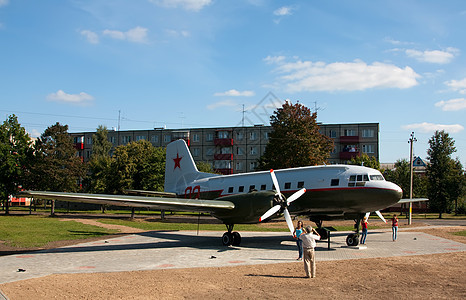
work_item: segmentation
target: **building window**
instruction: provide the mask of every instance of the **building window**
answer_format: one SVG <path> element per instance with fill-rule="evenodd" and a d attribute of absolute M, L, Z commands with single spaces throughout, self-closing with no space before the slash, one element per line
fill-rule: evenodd
<path fill-rule="evenodd" d="M 225 139 L 229 138 L 229 132 L 227 131 L 219 131 L 218 134 L 218 138 L 221 139 Z"/>
<path fill-rule="evenodd" d="M 236 170 L 237 171 L 242 171 L 243 169 L 243 163 L 241 162 L 236 162 L 236 168 L 235 166 Z"/>
<path fill-rule="evenodd" d="M 157 143 L 158 141 L 159 140 L 157 135 L 153 135 L 152 137 L 151 135 L 151 142 L 153 143 Z"/>
<path fill-rule="evenodd" d="M 92 145 L 92 138 L 91 137 L 87 137 L 86 142 L 86 143 L 90 145 L 91 143 Z"/>
<path fill-rule="evenodd" d="M 192 139 L 193 142 L 199 142 L 200 139 L 199 134 L 193 134 Z"/>
<path fill-rule="evenodd" d="M 131 142 L 131 136 L 122 136 L 122 144 L 126 144 Z"/>
<path fill-rule="evenodd" d="M 255 170 L 257 166 L 257 162 L 250 162 L 250 169 L 251 171 Z"/>
<path fill-rule="evenodd" d="M 250 155 L 257 155 L 257 147 L 253 146 L 255 147 L 250 147 L 250 153 L 249 151 Z"/>
<path fill-rule="evenodd" d="M 238 147 L 237 150 L 237 155 L 244 155 L 244 149 L 242 147 Z"/>
<path fill-rule="evenodd" d="M 214 154 L 214 149 L 212 148 L 207 148 L 206 153 L 206 155 L 211 156 Z"/>
<path fill-rule="evenodd" d="M 171 142 L 171 135 L 167 135 L 169 134 L 165 135 L 164 136 L 164 142 L 167 143 Z"/>
<path fill-rule="evenodd" d="M 270 133 L 269 132 L 265 132 L 264 135 L 264 139 L 267 140 L 269 139 Z"/>
<path fill-rule="evenodd" d="M 214 136 L 213 133 L 208 133 L 206 136 L 206 141 L 213 141 L 214 140 Z"/>
<path fill-rule="evenodd" d="M 143 140 L 144 140 L 147 138 L 143 135 L 139 135 L 137 136 L 136 137 L 136 141 Z"/>
<path fill-rule="evenodd" d="M 240 132 L 236 132 L 236 140 L 238 141 L 242 141 L 243 139 L 243 133 L 241 130 Z"/>
<path fill-rule="evenodd" d="M 110 138 L 109 136 L 109 141 L 113 144 L 117 143 L 116 142 L 116 140 L 115 136 L 111 136 Z"/>
<path fill-rule="evenodd" d="M 344 135 L 347 136 L 357 136 L 357 134 L 355 130 L 351 129 L 345 129 L 344 131 Z"/>
<path fill-rule="evenodd" d="M 374 153 L 374 145 L 369 144 L 367 145 L 362 145 L 362 149 L 363 153 Z"/>
<path fill-rule="evenodd" d="M 337 133 L 336 130 L 330 130 L 330 135 L 329 133 L 330 138 L 336 138 L 337 137 Z"/>
<path fill-rule="evenodd" d="M 367 138 L 373 138 L 374 136 L 374 130 L 370 129 L 363 129 L 362 132 L 362 137 Z"/>
<path fill-rule="evenodd" d="M 192 154 L 194 157 L 198 157 L 200 154 L 200 149 L 198 148 L 192 148 L 191 150 Z"/>
<path fill-rule="evenodd" d="M 253 131 L 251 133 L 250 131 L 249 138 L 252 142 L 253 141 L 257 139 L 257 132 Z"/>

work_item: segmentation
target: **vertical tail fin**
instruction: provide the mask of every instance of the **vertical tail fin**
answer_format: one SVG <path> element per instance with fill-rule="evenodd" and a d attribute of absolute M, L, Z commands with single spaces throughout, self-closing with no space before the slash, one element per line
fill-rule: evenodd
<path fill-rule="evenodd" d="M 165 192 L 171 192 L 178 193 L 186 188 L 187 185 L 194 180 L 199 177 L 200 173 L 197 168 L 185 141 L 180 139 L 167 145 L 166 154 L 165 179 L 164 188 Z"/>

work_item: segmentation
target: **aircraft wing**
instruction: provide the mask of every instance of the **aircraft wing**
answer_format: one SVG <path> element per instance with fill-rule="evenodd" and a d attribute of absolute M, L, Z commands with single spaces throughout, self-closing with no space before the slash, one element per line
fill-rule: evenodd
<path fill-rule="evenodd" d="M 228 211 L 234 209 L 235 205 L 231 201 L 212 200 L 192 199 L 172 198 L 152 197 L 121 195 L 93 194 L 38 191 L 22 191 L 17 194 L 24 197 L 30 197 L 38 199 L 55 200 L 70 202 L 76 202 L 111 205 L 117 206 L 138 207 L 152 208 L 164 210 L 181 211 L 189 211 L 213 213 Z"/>
<path fill-rule="evenodd" d="M 430 199 L 426 198 L 414 198 L 412 199 L 401 199 L 395 204 L 400 204 L 414 202 L 418 202 L 427 201 Z"/>

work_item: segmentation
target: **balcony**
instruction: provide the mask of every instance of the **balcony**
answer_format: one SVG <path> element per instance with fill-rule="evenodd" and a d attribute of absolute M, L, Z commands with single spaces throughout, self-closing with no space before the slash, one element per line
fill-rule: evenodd
<path fill-rule="evenodd" d="M 341 160 L 350 160 L 354 157 L 360 156 L 360 152 L 359 151 L 353 152 L 346 151 L 344 152 L 340 152 L 340 156 L 339 154 Z"/>
<path fill-rule="evenodd" d="M 215 154 L 214 156 L 214 160 L 228 160 L 232 161 L 233 159 L 233 154 Z"/>
<path fill-rule="evenodd" d="M 340 136 L 340 143 L 359 143 L 359 136 Z"/>
<path fill-rule="evenodd" d="M 224 175 L 228 175 L 233 174 L 233 169 L 231 168 L 225 168 L 221 169 L 215 169 L 215 171 Z"/>
<path fill-rule="evenodd" d="M 217 138 L 215 139 L 214 140 L 214 144 L 217 146 L 233 146 L 233 139 L 227 138 Z"/>

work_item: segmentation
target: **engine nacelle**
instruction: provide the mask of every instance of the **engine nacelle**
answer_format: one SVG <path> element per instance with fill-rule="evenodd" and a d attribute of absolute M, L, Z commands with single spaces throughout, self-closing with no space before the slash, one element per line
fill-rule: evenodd
<path fill-rule="evenodd" d="M 253 191 L 253 192 L 222 197 L 215 200 L 221 200 L 233 202 L 236 207 L 232 210 L 224 212 L 226 213 L 214 214 L 212 215 L 221 220 L 226 224 L 237 224 L 258 223 L 260 217 L 276 203 L 274 203 L 275 193 L 272 191 Z"/>

